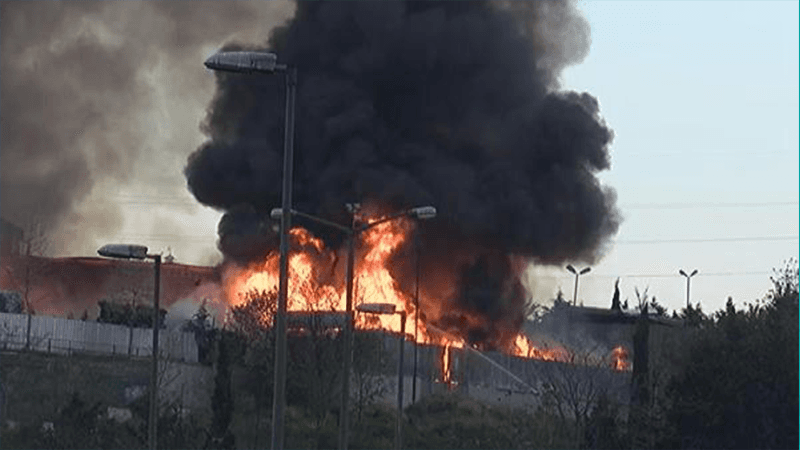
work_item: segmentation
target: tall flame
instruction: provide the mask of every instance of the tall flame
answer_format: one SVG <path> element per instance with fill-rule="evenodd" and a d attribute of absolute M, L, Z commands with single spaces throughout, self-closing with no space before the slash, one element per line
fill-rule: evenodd
<path fill-rule="evenodd" d="M 441 345 L 445 349 L 441 358 L 443 381 L 452 382 L 452 374 L 450 368 L 452 347 L 463 348 L 466 342 L 427 324 L 423 315 L 419 315 L 412 295 L 401 290 L 389 267 L 390 258 L 405 242 L 414 229 L 414 222 L 404 217 L 374 225 L 358 236 L 354 272 L 354 308 L 363 303 L 386 303 L 394 305 L 397 312 L 406 311 L 406 338 L 413 340 L 415 334 L 417 343 Z M 346 303 L 345 263 L 347 248 L 336 251 L 326 248 L 322 241 L 303 228 L 297 227 L 290 230 L 291 250 L 289 258 L 289 279 L 287 305 L 288 311 L 321 312 L 344 312 Z M 274 251 L 262 261 L 245 267 L 229 264 L 223 271 L 223 291 L 229 306 L 236 306 L 244 302 L 248 293 L 277 290 L 279 255 Z M 535 346 L 526 335 L 519 333 L 508 347 L 502 350 L 511 355 L 553 361 L 566 361 L 568 354 L 564 348 L 542 348 Z M 401 329 L 401 316 L 397 314 L 378 314 L 356 313 L 355 328 L 362 330 L 382 330 L 399 333 Z M 420 305 L 446 305 L 446 299 L 432 299 L 420 291 Z M 368 218 L 366 223 L 374 223 L 375 218 Z M 263 322 L 272 323 L 270 317 Z M 471 321 L 482 319 L 470 317 Z"/>

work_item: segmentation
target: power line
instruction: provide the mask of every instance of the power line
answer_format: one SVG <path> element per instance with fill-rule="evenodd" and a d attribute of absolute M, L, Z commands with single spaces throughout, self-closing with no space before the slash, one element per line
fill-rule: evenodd
<path fill-rule="evenodd" d="M 710 238 L 687 238 L 665 239 L 631 240 L 611 241 L 615 244 L 628 245 L 656 244 L 673 243 L 702 243 L 725 242 L 751 242 L 774 241 L 788 241 L 800 239 L 800 236 L 752 236 L 748 237 L 732 237 Z M 211 239 L 216 239 L 217 235 L 194 235 L 172 234 L 125 234 L 120 237 L 156 240 L 168 240 L 172 239 L 183 240 L 192 240 L 207 241 Z"/>
<path fill-rule="evenodd" d="M 623 209 L 681 209 L 704 208 L 750 208 L 763 207 L 786 206 L 796 206 L 800 204 L 798 201 L 784 201 L 780 202 L 753 202 L 729 203 L 719 202 L 697 203 L 648 203 L 620 205 Z"/>
<path fill-rule="evenodd" d="M 623 204 L 619 206 L 626 209 L 681 209 L 704 208 L 749 208 L 783 206 L 795 206 L 800 205 L 799 201 L 795 200 L 793 201 L 751 202 L 705 202 L 695 203 L 679 202 L 657 203 L 641 203 Z M 203 204 L 189 197 L 179 196 L 133 195 L 121 195 L 109 197 L 122 204 L 174 204 L 201 205 Z"/>
<path fill-rule="evenodd" d="M 611 279 L 622 278 L 681 278 L 677 272 L 673 273 L 634 274 L 626 274 L 612 275 L 592 272 L 587 278 L 607 278 Z M 721 277 L 744 276 L 759 276 L 761 277 L 773 275 L 773 272 L 763 271 L 741 271 L 739 272 L 700 272 L 697 276 L 710 277 Z M 572 279 L 572 275 L 565 272 L 565 274 L 550 274 L 536 275 L 536 278 L 559 279 Z"/>
<path fill-rule="evenodd" d="M 740 237 L 718 238 L 696 238 L 674 239 L 631 240 L 613 241 L 616 244 L 630 245 L 647 244 L 678 243 L 697 243 L 720 242 L 739 242 L 774 241 L 799 240 L 799 236 L 756 236 L 754 237 Z"/>
<path fill-rule="evenodd" d="M 682 158 L 691 157 L 695 158 L 701 156 L 730 158 L 735 156 L 742 157 L 773 156 L 796 156 L 796 149 L 752 152 L 743 152 L 721 151 L 718 150 L 710 151 L 699 149 L 692 152 L 635 152 L 613 153 L 612 158 L 617 159 L 622 156 L 627 157 L 678 157 Z"/>
<path fill-rule="evenodd" d="M 607 274 L 593 274 L 592 277 L 613 278 L 678 278 L 681 276 L 676 272 L 674 273 L 646 274 L 605 275 Z M 739 276 L 765 276 L 772 275 L 772 272 L 762 271 L 742 271 L 740 272 L 699 272 L 698 275 L 704 277 L 711 276 L 716 277 Z"/>

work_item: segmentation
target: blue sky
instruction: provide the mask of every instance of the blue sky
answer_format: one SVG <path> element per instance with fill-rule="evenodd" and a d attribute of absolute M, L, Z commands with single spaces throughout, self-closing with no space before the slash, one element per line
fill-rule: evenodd
<path fill-rule="evenodd" d="M 608 306 L 616 277 L 621 276 L 622 295 L 635 303 L 634 288 L 646 289 L 672 310 L 685 304 L 685 280 L 677 272 L 679 268 L 700 270 L 692 282 L 692 302 L 700 301 L 705 311 L 719 310 L 729 295 L 739 304 L 761 297 L 770 286 L 770 270 L 798 252 L 798 2 L 598 1 L 578 3 L 591 26 L 592 44 L 587 59 L 563 72 L 562 85 L 567 89 L 590 92 L 598 98 L 604 118 L 615 131 L 611 170 L 602 175 L 604 182 L 616 189 L 624 218 L 616 244 L 591 273 L 581 278 L 579 296 L 587 305 Z M 572 298 L 572 279 L 568 273 L 557 280 L 568 298 Z M 792 239 L 769 240 L 765 238 L 788 236 Z"/>

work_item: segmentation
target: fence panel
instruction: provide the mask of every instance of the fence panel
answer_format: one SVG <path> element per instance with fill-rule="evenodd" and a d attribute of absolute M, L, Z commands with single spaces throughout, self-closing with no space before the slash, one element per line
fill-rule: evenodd
<path fill-rule="evenodd" d="M 7 313 L 0 313 L 0 349 L 17 350 L 27 348 L 36 351 L 65 354 L 80 352 L 137 356 L 150 356 L 152 347 L 152 329 L 140 328 L 130 328 L 126 326 L 43 316 Z M 198 362 L 197 347 L 193 334 L 176 330 L 160 330 L 160 352 L 164 357 L 189 362 Z"/>

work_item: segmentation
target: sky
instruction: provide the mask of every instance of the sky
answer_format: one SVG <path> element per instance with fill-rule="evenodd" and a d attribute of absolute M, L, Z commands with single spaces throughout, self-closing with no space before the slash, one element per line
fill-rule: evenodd
<path fill-rule="evenodd" d="M 645 290 L 672 311 L 686 304 L 686 282 L 677 270 L 698 271 L 691 284 L 691 303 L 700 302 L 705 311 L 719 310 L 730 295 L 738 305 L 763 297 L 770 287 L 770 271 L 798 252 L 798 2 L 603 1 L 577 3 L 591 27 L 591 47 L 585 59 L 561 73 L 562 89 L 589 92 L 599 100 L 601 114 L 616 134 L 611 147 L 611 169 L 599 175 L 602 182 L 616 190 L 623 221 L 604 258 L 580 279 L 578 299 L 588 306 L 609 307 L 615 279 L 619 277 L 622 299 L 636 305 L 636 289 Z M 23 142 L 41 141 L 66 150 L 55 160 L 26 155 L 24 160 L 11 160 L 13 146 L 4 140 L 1 163 L 19 173 L 49 174 L 56 167 L 76 168 L 64 190 L 77 193 L 62 203 L 50 203 L 51 189 L 36 196 L 36 186 L 30 186 L 30 210 L 60 211 L 49 254 L 61 256 L 94 256 L 94 248 L 109 242 L 139 243 L 175 256 L 179 263 L 212 264 L 222 260 L 216 248 L 216 229 L 221 213 L 198 204 L 188 191 L 182 171 L 188 156 L 206 139 L 200 128 L 214 93 L 214 76 L 201 62 L 227 41 L 264 42 L 271 28 L 292 15 L 293 6 L 282 2 L 170 2 L 35 2 L 23 6 L 2 2 L 3 111 L 29 86 L 39 97 L 22 99 L 19 129 L 25 130 L 45 113 L 60 126 L 23 134 Z M 562 267 L 537 267 L 530 270 L 534 295 L 541 300 L 551 298 L 559 288 L 571 300 L 575 278 Z M 85 57 L 77 66 L 63 65 L 71 50 L 85 45 L 96 49 L 97 65 Z M 86 116 L 76 115 L 68 105 L 80 104 Z M 92 174 L 92 184 L 83 183 L 86 174 Z M 100 45 L 86 45 L 86 35 Z M 11 179 L 4 169 L 2 182 Z"/>
<path fill-rule="evenodd" d="M 653 295 L 671 310 L 685 305 L 686 281 L 677 271 L 699 271 L 691 281 L 691 302 L 700 302 L 705 312 L 719 310 L 730 295 L 738 306 L 762 297 L 770 287 L 771 270 L 798 253 L 798 2 L 692 1 L 634 2 L 595 1 L 578 4 L 591 25 L 592 45 L 586 60 L 566 70 L 562 80 L 564 88 L 589 91 L 598 98 L 603 116 L 615 131 L 611 168 L 600 177 L 616 190 L 624 218 L 614 246 L 601 263 L 579 281 L 579 295 L 588 305 L 603 306 L 610 304 L 615 277 L 620 277 L 621 296 L 636 301 L 635 288 Z M 572 282 L 560 281 L 567 298 L 573 294 Z"/>

